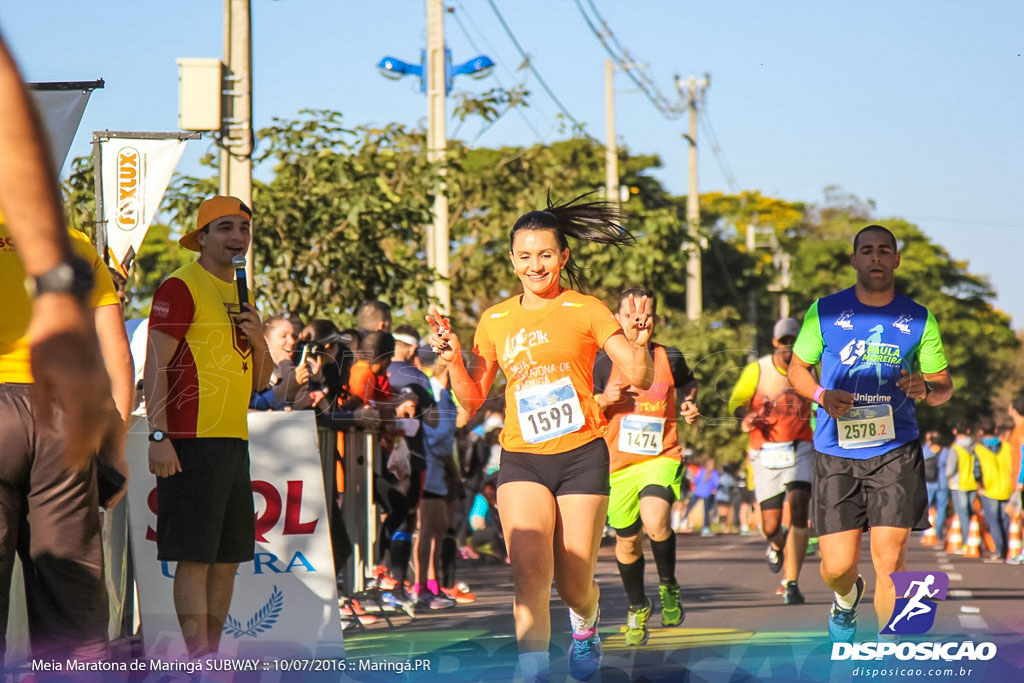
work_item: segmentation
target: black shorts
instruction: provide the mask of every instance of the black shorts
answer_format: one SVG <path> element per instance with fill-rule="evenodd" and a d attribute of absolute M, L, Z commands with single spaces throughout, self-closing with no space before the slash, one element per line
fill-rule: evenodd
<path fill-rule="evenodd" d="M 502 450 L 497 486 L 516 481 L 527 481 L 539 483 L 549 489 L 554 496 L 574 494 L 610 495 L 609 472 L 609 452 L 604 438 L 599 438 L 575 449 L 560 454 L 542 455 Z"/>
<path fill-rule="evenodd" d="M 814 467 L 815 478 L 812 505 L 813 525 L 819 535 L 823 535 L 856 529 L 866 530 L 871 527 L 882 526 L 920 530 L 930 528 L 927 513 L 927 492 L 924 474 L 924 464 L 919 441 L 915 440 L 878 456 L 862 460 L 841 457 L 815 452 Z"/>
<path fill-rule="evenodd" d="M 255 517 L 247 441 L 233 438 L 171 439 L 183 471 L 168 477 L 158 477 L 157 536 L 158 560 L 195 562 L 204 564 L 245 562 L 254 559 Z"/>

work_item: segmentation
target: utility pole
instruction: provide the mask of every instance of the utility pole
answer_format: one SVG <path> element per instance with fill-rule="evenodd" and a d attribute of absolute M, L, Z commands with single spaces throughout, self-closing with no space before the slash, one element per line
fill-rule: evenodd
<path fill-rule="evenodd" d="M 427 23 L 426 85 L 428 106 L 428 160 L 432 162 L 443 162 L 446 154 L 446 90 L 447 82 L 445 68 L 444 13 L 443 0 L 427 0 Z M 433 224 L 427 235 L 428 265 L 436 271 L 439 279 L 432 284 L 431 293 L 438 300 L 441 313 L 450 314 L 449 259 L 449 249 L 448 204 L 442 168 L 442 181 L 435 196 L 433 214 Z"/>
<path fill-rule="evenodd" d="M 774 257 L 775 264 L 779 272 L 779 282 L 780 300 L 779 304 L 780 310 L 779 318 L 786 318 L 790 317 L 790 302 L 788 294 L 786 291 L 790 285 L 790 271 L 791 259 L 790 254 L 784 251 L 780 247 L 776 249 Z"/>
<path fill-rule="evenodd" d="M 748 354 L 748 361 L 752 362 L 756 360 L 758 356 L 757 310 L 757 293 L 752 288 L 748 295 L 748 322 L 753 330 L 750 350 Z M 748 221 L 746 227 L 746 249 L 749 256 L 754 257 L 757 249 L 757 225 L 756 221 Z"/>
<path fill-rule="evenodd" d="M 617 151 L 615 132 L 614 72 L 614 62 L 610 59 L 606 59 L 604 71 L 606 122 L 606 146 L 605 153 L 606 173 L 605 196 L 606 201 L 618 203 L 619 199 L 619 181 Z"/>
<path fill-rule="evenodd" d="M 687 316 L 689 320 L 698 320 L 702 314 L 702 247 L 699 235 L 700 212 L 699 207 L 697 137 L 698 97 L 703 98 L 703 93 L 709 84 L 707 78 L 699 80 L 692 74 L 688 80 L 686 92 L 684 94 L 677 79 L 677 88 L 686 100 L 689 113 L 689 133 L 687 137 L 689 144 L 689 184 L 686 215 L 688 234 L 690 241 L 686 269 L 687 273 L 686 284 L 686 298 Z"/>
<path fill-rule="evenodd" d="M 251 0 L 224 0 L 224 60 L 225 64 L 222 113 L 220 169 L 220 194 L 234 196 L 252 208 L 252 169 L 251 156 L 253 151 L 251 53 Z M 253 290 L 254 263 L 252 241 L 246 255 L 247 265 L 246 270 L 249 290 Z"/>

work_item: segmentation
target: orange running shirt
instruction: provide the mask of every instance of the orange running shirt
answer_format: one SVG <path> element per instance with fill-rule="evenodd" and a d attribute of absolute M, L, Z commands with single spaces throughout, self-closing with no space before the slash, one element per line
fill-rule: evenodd
<path fill-rule="evenodd" d="M 482 358 L 497 362 L 507 379 L 505 425 L 498 439 L 506 451 L 548 455 L 567 452 L 604 435 L 606 422 L 592 392 L 592 371 L 596 353 L 621 327 L 605 304 L 598 299 L 572 290 L 565 290 L 540 309 L 529 310 L 522 308 L 519 296 L 504 301 L 486 310 L 476 331 L 473 351 Z"/>
<path fill-rule="evenodd" d="M 651 387 L 645 391 L 633 388 L 617 403 L 608 406 L 607 413 L 609 424 L 605 437 L 610 453 L 610 471 L 614 472 L 630 465 L 659 457 L 681 460 L 682 452 L 678 439 L 676 419 L 676 384 L 665 347 L 653 344 L 654 378 Z M 618 384 L 629 386 L 624 374 L 617 366 L 613 365 L 606 385 Z"/>
<path fill-rule="evenodd" d="M 176 438 L 196 438 L 217 437 L 247 439 L 247 410 L 252 390 L 252 354 L 248 339 L 230 315 L 240 311 L 235 283 L 219 280 L 196 261 L 177 270 L 157 288 L 152 302 L 149 330 L 166 333 L 180 343 L 167 369 L 167 405 L 165 409 L 169 436 Z"/>

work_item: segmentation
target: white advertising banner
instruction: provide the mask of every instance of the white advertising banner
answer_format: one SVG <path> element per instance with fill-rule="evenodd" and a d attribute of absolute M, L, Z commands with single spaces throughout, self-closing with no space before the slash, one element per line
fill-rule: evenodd
<path fill-rule="evenodd" d="M 101 141 L 103 204 L 103 218 L 106 222 L 107 245 L 113 259 L 124 266 L 127 255 L 138 253 L 184 149 L 186 141 L 177 139 L 140 139 L 113 137 Z"/>
<path fill-rule="evenodd" d="M 30 89 L 29 91 L 39 112 L 49 141 L 51 156 L 56 171 L 59 175 L 71 146 L 90 96 L 92 90 L 42 90 Z"/>
<path fill-rule="evenodd" d="M 240 565 L 221 644 L 223 655 L 236 658 L 305 658 L 344 657 L 344 652 L 321 463 L 317 445 L 315 420 L 312 411 L 249 413 L 249 446 L 256 519 L 255 560 Z M 148 470 L 148 431 L 144 417 L 134 423 L 127 449 L 130 472 L 128 502 L 142 627 L 146 657 L 171 661 L 185 658 L 185 647 L 174 611 L 172 589 L 175 563 L 158 561 L 156 543 L 156 479 Z"/>

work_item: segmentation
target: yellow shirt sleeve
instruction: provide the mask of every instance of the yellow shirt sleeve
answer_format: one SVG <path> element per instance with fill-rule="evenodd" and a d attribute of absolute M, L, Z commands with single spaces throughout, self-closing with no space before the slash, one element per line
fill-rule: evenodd
<path fill-rule="evenodd" d="M 757 362 L 752 362 L 747 365 L 742 372 L 740 377 L 731 394 L 728 405 L 728 413 L 730 416 L 734 414 L 736 409 L 748 403 L 755 396 L 759 378 L 759 366 Z"/>
<path fill-rule="evenodd" d="M 120 303 L 109 269 L 88 239 L 86 235 L 76 230 L 68 229 L 73 248 L 78 255 L 88 261 L 92 267 L 94 275 L 94 282 L 90 304 L 94 308 Z"/>

